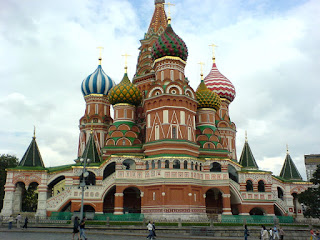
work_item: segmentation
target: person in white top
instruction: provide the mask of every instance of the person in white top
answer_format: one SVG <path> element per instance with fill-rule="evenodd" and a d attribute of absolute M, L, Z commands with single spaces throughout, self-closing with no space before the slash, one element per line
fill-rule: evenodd
<path fill-rule="evenodd" d="M 147 236 L 147 240 L 148 239 L 152 240 L 153 238 L 153 226 L 149 220 L 149 222 L 147 226 L 148 232 L 149 230 L 149 235 Z"/>
<path fill-rule="evenodd" d="M 21 218 L 22 218 L 20 214 L 18 214 L 16 218 L 17 226 L 18 230 L 20 227 Z"/>

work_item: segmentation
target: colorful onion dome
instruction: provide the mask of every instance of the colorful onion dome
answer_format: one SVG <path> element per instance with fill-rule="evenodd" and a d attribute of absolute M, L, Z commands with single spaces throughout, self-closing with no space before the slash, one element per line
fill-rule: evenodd
<path fill-rule="evenodd" d="M 99 94 L 108 95 L 109 90 L 114 86 L 115 86 L 115 82 L 104 72 L 100 64 L 99 64 L 96 70 L 86 78 L 83 81 L 81 87 L 82 92 L 84 96 L 86 96 L 92 94 Z"/>
<path fill-rule="evenodd" d="M 168 23 L 166 30 L 160 35 L 158 39 L 154 44 L 152 48 L 152 56 L 153 60 L 166 56 L 172 56 L 179 57 L 183 60 L 186 61 L 188 56 L 188 51 L 187 47 L 185 43 L 173 30 L 170 23 L 169 25 Z"/>
<path fill-rule="evenodd" d="M 130 81 L 127 75 L 127 73 L 125 73 L 123 78 L 121 82 L 110 90 L 108 97 L 110 104 L 114 105 L 118 103 L 126 103 L 134 105 L 138 105 L 141 103 L 142 97 L 140 90 L 133 84 Z"/>
<path fill-rule="evenodd" d="M 215 93 L 209 90 L 205 84 L 203 80 L 201 80 L 201 82 L 198 87 L 196 91 L 196 98 L 198 102 L 198 108 L 213 108 L 216 110 L 218 110 L 219 109 L 221 104 L 221 100 L 219 96 Z"/>
<path fill-rule="evenodd" d="M 211 70 L 209 74 L 205 77 L 204 81 L 207 87 L 212 91 L 216 93 L 221 97 L 219 98 L 224 98 L 230 101 L 231 102 L 233 101 L 236 95 L 235 87 L 233 85 L 230 80 L 228 80 L 225 76 L 221 74 L 217 68 L 216 63 L 215 64 L 214 62 Z"/>

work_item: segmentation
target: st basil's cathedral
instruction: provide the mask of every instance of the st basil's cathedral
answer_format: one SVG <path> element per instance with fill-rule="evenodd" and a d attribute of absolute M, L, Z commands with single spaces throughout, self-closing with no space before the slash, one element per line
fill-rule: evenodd
<path fill-rule="evenodd" d="M 78 155 L 74 164 L 52 167 L 45 167 L 34 135 L 18 167 L 7 169 L 4 204 L 1 215 L 9 216 L 26 210 L 22 202 L 23 195 L 30 187 L 36 190 L 38 198 L 35 215 L 41 217 L 49 216 L 54 212 L 76 212 L 80 210 L 81 202 L 81 190 L 78 183 L 85 177 L 87 188 L 84 194 L 84 210 L 98 214 L 112 213 L 116 215 L 131 213 L 141 213 L 148 219 L 193 220 L 206 219 L 220 215 L 254 215 L 303 217 L 302 208 L 296 197 L 312 184 L 303 180 L 288 151 L 285 156 L 280 176 L 275 176 L 272 172 L 259 169 L 246 138 L 239 160 L 236 151 L 236 126 L 229 116 L 229 106 L 237 96 L 233 83 L 218 70 L 214 56 L 211 70 L 205 78 L 202 73 L 196 91 L 191 87 L 185 73 L 188 55 L 187 45 L 173 29 L 170 18 L 165 13 L 164 0 L 155 0 L 154 12 L 148 29 L 140 43 L 136 72 L 133 79 L 129 79 L 126 65 L 122 79 L 117 85 L 102 68 L 101 57 L 96 70 L 82 81 L 81 88 L 86 105 L 84 113 L 79 122 L 80 129 Z M 83 166 L 80 159 L 90 159 L 87 169 L 88 175 L 83 177 Z M 111 104 L 114 111 L 112 117 L 110 111 Z"/>

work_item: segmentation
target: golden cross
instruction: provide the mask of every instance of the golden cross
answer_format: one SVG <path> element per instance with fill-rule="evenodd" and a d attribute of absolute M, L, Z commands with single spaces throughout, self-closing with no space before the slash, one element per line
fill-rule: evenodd
<path fill-rule="evenodd" d="M 132 55 L 129 55 L 126 53 L 121 56 L 125 57 L 125 68 L 124 66 L 125 70 L 125 73 L 127 73 L 127 58 Z"/>
<path fill-rule="evenodd" d="M 206 63 L 202 62 L 197 63 L 200 65 L 200 70 L 201 74 L 200 72 L 201 78 L 202 81 L 203 79 L 203 65 Z"/>
<path fill-rule="evenodd" d="M 167 3 L 163 3 L 163 4 L 168 6 L 168 24 L 172 23 L 171 22 L 171 17 L 170 6 L 174 6 L 176 5 L 169 2 Z"/>
<path fill-rule="evenodd" d="M 218 46 L 214 44 L 210 44 L 212 45 L 208 45 L 212 47 L 213 51 L 213 55 L 212 59 L 215 64 L 215 47 L 219 47 Z"/>
<path fill-rule="evenodd" d="M 101 65 L 102 55 L 102 51 L 104 48 L 100 46 L 101 47 L 97 47 L 98 50 L 99 48 L 99 65 Z"/>
<path fill-rule="evenodd" d="M 247 134 L 247 130 L 245 130 L 245 142 L 248 142 Z"/>
<path fill-rule="evenodd" d="M 36 127 L 34 125 L 34 138 L 36 138 Z"/>

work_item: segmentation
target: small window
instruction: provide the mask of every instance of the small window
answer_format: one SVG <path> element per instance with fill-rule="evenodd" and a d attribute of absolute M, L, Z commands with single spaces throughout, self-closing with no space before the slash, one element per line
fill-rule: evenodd
<path fill-rule="evenodd" d="M 192 161 L 191 166 L 191 170 L 195 169 L 194 168 L 194 163 Z"/>
<path fill-rule="evenodd" d="M 161 169 L 161 160 L 158 160 L 158 169 Z"/>
<path fill-rule="evenodd" d="M 258 191 L 261 192 L 265 192 L 265 185 L 263 180 L 260 180 L 258 183 Z"/>
<path fill-rule="evenodd" d="M 185 159 L 184 164 L 184 169 L 187 169 L 188 167 L 188 163 Z"/>
<path fill-rule="evenodd" d="M 176 128 L 174 125 L 172 128 L 172 138 L 175 139 L 177 138 Z"/>
<path fill-rule="evenodd" d="M 219 163 L 215 162 L 213 163 L 211 163 L 210 172 L 221 172 L 221 165 Z"/>
<path fill-rule="evenodd" d="M 173 168 L 176 169 L 180 169 L 180 161 L 178 160 L 174 160 L 173 164 Z"/>
<path fill-rule="evenodd" d="M 198 163 L 196 163 L 195 166 L 195 170 L 198 170 Z"/>
<path fill-rule="evenodd" d="M 151 165 L 152 165 L 152 169 L 155 169 L 155 162 L 156 161 L 152 160 Z"/>
<path fill-rule="evenodd" d="M 246 191 L 253 191 L 253 184 L 251 180 L 247 180 L 246 183 Z"/>
<path fill-rule="evenodd" d="M 126 145 L 126 140 L 124 138 L 122 141 L 122 145 Z"/>
<path fill-rule="evenodd" d="M 149 162 L 147 160 L 146 165 L 146 170 L 149 170 Z"/>
<path fill-rule="evenodd" d="M 169 160 L 166 160 L 165 163 L 165 168 L 169 168 Z"/>

